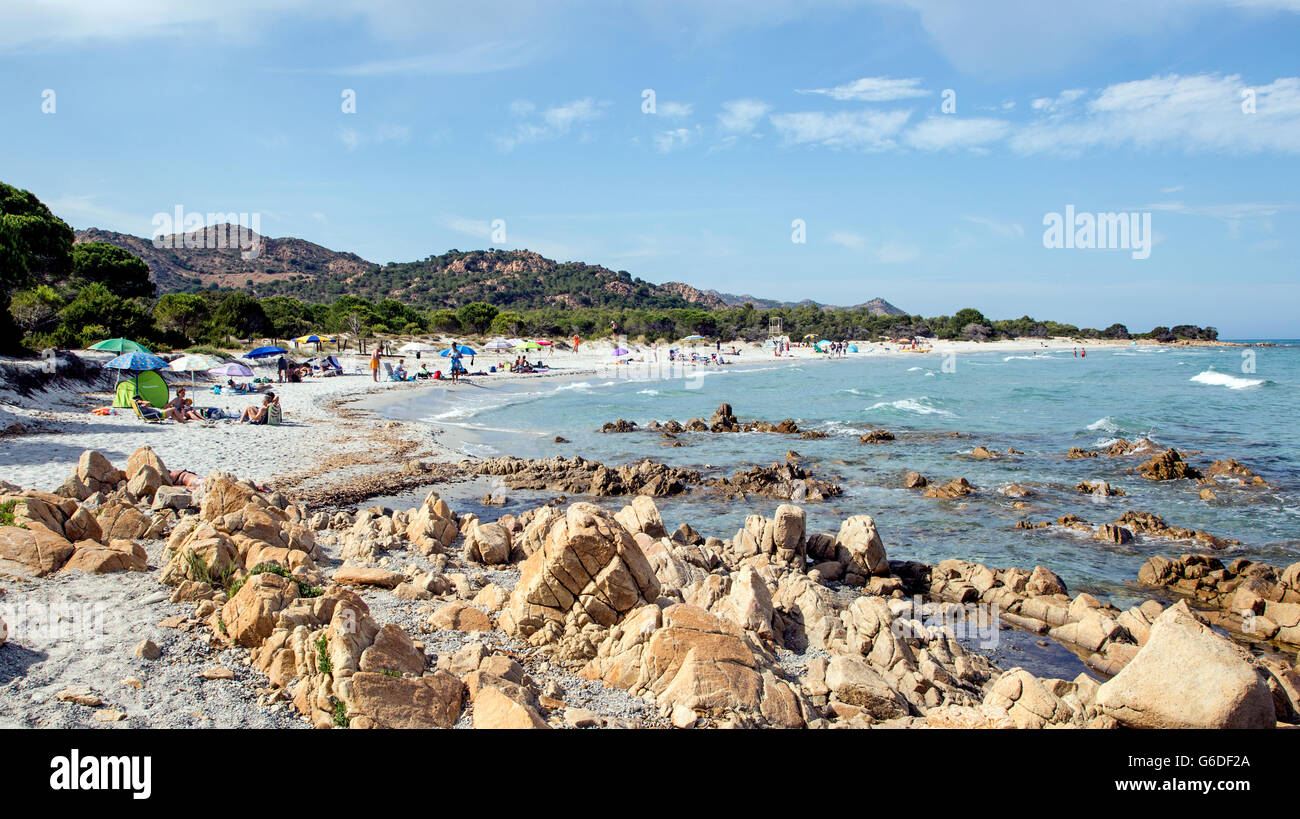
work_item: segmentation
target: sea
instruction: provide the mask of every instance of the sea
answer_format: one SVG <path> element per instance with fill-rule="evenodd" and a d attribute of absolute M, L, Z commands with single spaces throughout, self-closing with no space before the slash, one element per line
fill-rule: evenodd
<path fill-rule="evenodd" d="M 818 477 L 841 483 L 845 494 L 820 503 L 805 503 L 809 532 L 835 532 L 847 516 L 867 513 L 875 519 L 890 559 L 932 562 L 955 557 L 997 567 L 1047 566 L 1061 576 L 1073 594 L 1085 590 L 1123 607 L 1153 596 L 1136 582 L 1139 568 L 1151 556 L 1198 551 L 1194 544 L 1142 537 L 1121 547 L 1066 528 L 1016 529 L 1017 522 L 1052 520 L 1071 512 L 1095 525 L 1113 521 L 1128 509 L 1154 512 L 1170 523 L 1241 541 L 1218 555 L 1287 565 L 1300 559 L 1300 426 L 1296 424 L 1300 382 L 1300 340 L 1274 340 L 1270 346 L 1230 347 L 1143 345 L 1089 347 L 1081 358 L 1068 349 L 973 352 L 947 357 L 936 354 L 868 355 L 781 364 L 747 351 L 728 366 L 658 368 L 652 373 L 611 366 L 603 374 L 494 383 L 489 375 L 448 389 L 407 393 L 383 410 L 389 417 L 420 420 L 455 433 L 446 438 L 468 456 L 579 456 L 613 465 L 644 458 L 720 474 L 781 461 L 794 449 Z M 1216 500 L 1203 500 L 1195 481 L 1151 482 L 1135 474 L 1136 457 L 1065 459 L 1069 448 L 1101 449 L 1117 439 L 1142 436 L 1177 449 L 1195 466 L 1233 457 L 1267 480 L 1268 488 L 1218 487 Z M 801 429 L 826 432 L 822 440 L 767 433 L 681 433 L 679 448 L 653 430 L 604 435 L 600 425 L 622 417 L 644 427 L 653 421 L 705 419 L 725 401 L 741 421 L 793 419 Z M 770 516 L 781 501 L 754 497 L 738 502 L 701 494 L 656 500 L 670 529 L 685 521 L 706 536 L 732 537 L 750 514 Z M 479 486 L 463 490 L 458 511 L 473 511 L 488 519 L 543 503 L 550 495 Z M 929 499 L 902 486 L 908 471 L 918 471 L 934 483 L 965 476 L 978 493 L 958 500 Z M 1075 484 L 1103 479 L 1126 494 L 1120 498 L 1084 495 Z M 860 434 L 884 428 L 898 436 L 891 444 L 860 445 Z M 510 499 L 504 508 L 474 506 L 483 491 L 502 491 Z M 998 490 L 1014 482 L 1033 491 L 1021 507 Z M 992 460 L 973 459 L 969 452 L 982 444 L 1001 456 Z M 605 499 L 602 503 L 620 507 L 626 499 Z"/>

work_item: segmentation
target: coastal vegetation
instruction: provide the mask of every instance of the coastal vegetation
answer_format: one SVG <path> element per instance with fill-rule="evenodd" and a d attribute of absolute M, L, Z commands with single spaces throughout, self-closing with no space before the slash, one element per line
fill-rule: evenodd
<path fill-rule="evenodd" d="M 106 338 L 127 337 L 161 349 L 224 348 L 241 339 L 289 339 L 309 333 L 349 334 L 355 337 L 444 334 L 599 338 L 617 332 L 632 338 L 674 340 L 688 335 L 754 341 L 765 339 L 778 318 L 786 336 L 865 340 L 911 337 L 984 341 L 1015 337 L 1070 337 L 1082 339 L 1215 340 L 1216 329 L 1185 324 L 1132 333 L 1121 323 L 1098 329 L 1033 318 L 991 319 L 972 307 L 941 316 L 884 315 L 875 304 L 833 309 L 811 303 L 761 308 L 750 302 L 736 306 L 684 285 L 657 286 L 605 268 L 576 263 L 558 264 L 526 251 L 452 251 L 414 263 L 379 266 L 362 275 L 303 277 L 244 282 L 244 287 L 194 287 L 192 280 L 184 292 L 159 292 L 148 263 L 124 248 L 101 241 L 74 243 L 74 231 L 31 193 L 0 183 L 0 346 L 9 351 L 84 347 Z M 509 254 L 506 267 L 527 275 L 499 275 L 504 254 Z"/>

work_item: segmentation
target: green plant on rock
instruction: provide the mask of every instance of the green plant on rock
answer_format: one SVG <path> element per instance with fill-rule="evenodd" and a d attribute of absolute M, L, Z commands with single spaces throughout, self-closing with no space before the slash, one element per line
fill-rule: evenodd
<path fill-rule="evenodd" d="M 332 663 L 329 657 L 328 650 L 328 639 L 323 633 L 316 641 L 316 645 L 318 656 L 318 661 L 317 666 L 320 673 L 328 675 L 332 675 Z"/>
<path fill-rule="evenodd" d="M 335 699 L 333 707 L 333 722 L 336 726 L 346 728 L 349 724 L 346 705 L 340 700 Z"/>
<path fill-rule="evenodd" d="M 18 528 L 27 529 L 26 525 L 17 522 L 13 511 L 18 502 L 15 498 L 0 504 L 0 526 L 14 526 Z"/>

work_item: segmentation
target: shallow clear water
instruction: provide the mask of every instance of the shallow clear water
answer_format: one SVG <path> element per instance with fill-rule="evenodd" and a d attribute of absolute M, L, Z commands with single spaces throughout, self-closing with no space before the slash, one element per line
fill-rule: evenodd
<path fill-rule="evenodd" d="M 1120 548 L 1074 532 L 1016 530 L 1017 520 L 1049 520 L 1071 511 L 1095 524 L 1113 521 L 1127 508 L 1155 512 L 1174 525 L 1202 529 L 1243 542 L 1229 553 L 1286 565 L 1300 558 L 1300 436 L 1294 411 L 1300 379 L 1300 344 L 1252 349 L 1255 372 L 1244 372 L 1241 348 L 1091 347 L 1083 359 L 1064 352 L 966 354 L 945 363 L 939 355 L 851 358 L 775 366 L 755 358 L 728 369 L 688 370 L 684 379 L 631 381 L 611 373 L 570 381 L 547 379 L 493 386 L 490 377 L 449 390 L 426 392 L 386 410 L 392 415 L 454 426 L 467 452 L 535 457 L 575 454 L 612 464 L 643 457 L 699 468 L 726 470 L 781 460 L 793 448 L 821 475 L 841 482 L 846 494 L 827 503 L 806 505 L 812 531 L 834 530 L 847 515 L 867 513 L 875 516 L 891 559 L 939 560 L 955 556 L 1001 567 L 1045 565 L 1058 572 L 1072 589 L 1107 593 L 1117 604 L 1147 596 L 1136 584 L 1137 569 L 1149 555 L 1190 552 L 1190 545 L 1144 539 Z M 1270 481 L 1270 489 L 1219 489 L 1219 501 L 1203 502 L 1193 481 L 1152 483 L 1125 471 L 1140 462 L 1135 457 L 1064 460 L 1069 447 L 1099 448 L 1116 438 L 1141 435 L 1188 452 L 1194 466 L 1233 456 Z M 639 423 L 707 417 L 725 401 L 741 420 L 793 418 L 802 428 L 826 430 L 832 437 L 816 441 L 775 434 L 681 434 L 682 448 L 668 447 L 658 433 L 599 434 L 601 423 L 622 417 Z M 778 502 L 757 499 L 741 504 L 698 498 L 658 502 L 670 527 L 685 521 L 706 534 L 728 537 L 753 513 L 770 515 Z M 908 470 L 917 470 L 935 482 L 965 476 L 981 493 L 960 501 L 926 499 L 900 485 Z M 1095 498 L 1074 491 L 1076 482 L 1101 478 L 1128 492 L 1125 498 Z M 1013 481 L 1036 491 L 1023 511 L 995 490 Z M 891 430 L 900 440 L 882 445 L 859 445 L 858 435 L 876 427 Z M 982 444 L 1001 454 L 1011 446 L 1025 454 L 985 462 L 968 457 L 971 449 Z M 572 443 L 553 443 L 558 434 Z"/>

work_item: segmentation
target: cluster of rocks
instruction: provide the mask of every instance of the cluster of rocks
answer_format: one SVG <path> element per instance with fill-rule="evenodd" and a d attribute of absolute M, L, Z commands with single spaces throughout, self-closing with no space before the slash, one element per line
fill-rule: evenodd
<path fill-rule="evenodd" d="M 1118 545 L 1125 545 L 1133 542 L 1135 534 L 1178 541 L 1191 541 L 1211 549 L 1222 549 L 1241 544 L 1237 540 L 1222 538 L 1205 531 L 1170 525 L 1161 516 L 1145 511 L 1127 510 L 1112 523 L 1095 525 L 1072 513 L 1062 516 L 1053 522 L 1043 521 L 1035 523 L 1023 520 L 1016 524 L 1016 529 L 1037 529 L 1053 527 L 1063 527 L 1091 534 L 1097 539 Z"/>
<path fill-rule="evenodd" d="M 684 432 L 703 432 L 722 433 L 759 432 L 785 434 L 800 434 L 800 429 L 792 419 L 785 419 L 775 424 L 764 421 L 739 422 L 730 404 L 722 403 L 707 420 L 700 418 L 691 419 L 683 423 L 673 420 L 665 422 L 653 421 L 646 428 L 670 435 L 674 435 Z"/>
<path fill-rule="evenodd" d="M 864 444 L 873 444 L 894 441 L 895 437 L 894 433 L 883 429 L 876 429 L 863 434 L 859 439 L 859 443 Z"/>
<path fill-rule="evenodd" d="M 561 456 L 545 459 L 522 459 L 508 456 L 474 461 L 461 461 L 462 469 L 481 475 L 500 476 L 511 489 L 549 490 L 570 494 L 584 494 L 600 496 L 635 495 L 668 496 L 684 493 L 690 486 L 700 484 L 703 478 L 699 472 L 671 466 L 648 460 L 644 460 L 612 468 L 578 456 L 567 458 Z"/>
<path fill-rule="evenodd" d="M 965 477 L 958 477 L 944 484 L 933 484 L 922 478 L 918 485 L 913 478 L 909 476 L 905 481 L 906 486 L 926 489 L 922 496 L 929 498 L 953 499 L 967 496 L 976 492 L 976 488 Z"/>
<path fill-rule="evenodd" d="M 53 494 L 6 484 L 0 485 L 0 505 L 13 515 L 13 525 L 0 526 L 0 565 L 10 561 L 20 571 L 42 577 L 57 571 L 80 570 L 93 573 L 146 570 L 146 555 L 138 540 L 161 538 L 194 503 L 190 491 L 169 485 L 167 468 L 149 446 L 140 448 L 130 456 L 125 470 L 116 468 L 103 454 L 93 450 L 83 452 L 71 476 Z"/>
<path fill-rule="evenodd" d="M 1204 476 L 1201 473 L 1185 461 L 1177 450 L 1170 448 L 1154 456 L 1137 467 L 1138 473 L 1144 478 L 1154 481 L 1162 481 L 1182 479 L 1198 479 Z"/>
<path fill-rule="evenodd" d="M 1133 455 L 1140 455 L 1161 452 L 1161 446 L 1147 437 L 1140 437 L 1132 441 L 1122 438 L 1115 440 L 1101 451 L 1087 450 L 1080 447 L 1071 447 L 1065 457 L 1069 459 L 1094 458 L 1102 454 L 1112 457 L 1119 457 Z"/>
<path fill-rule="evenodd" d="M 811 471 L 792 458 L 787 458 L 784 462 L 774 463 L 766 467 L 756 466 L 746 470 L 737 471 L 730 476 L 709 478 L 702 484 L 705 488 L 727 497 L 742 499 L 747 496 L 759 496 L 797 502 L 818 502 L 842 494 L 842 487 L 838 484 L 817 478 Z"/>
<path fill-rule="evenodd" d="M 752 495 L 799 502 L 815 502 L 842 494 L 842 488 L 838 484 L 820 479 L 791 456 L 785 462 L 740 470 L 729 476 L 704 477 L 700 472 L 645 459 L 613 468 L 578 456 L 572 458 L 556 457 L 538 460 L 504 457 L 462 462 L 462 467 L 482 475 L 501 476 L 509 488 L 558 491 L 567 494 L 584 494 L 598 496 L 644 495 L 654 497 L 678 495 L 695 488 L 728 497 L 741 498 Z"/>
<path fill-rule="evenodd" d="M 1075 485 L 1075 490 L 1082 493 L 1108 497 L 1120 497 L 1125 496 L 1124 490 L 1112 487 L 1107 481 L 1099 480 L 1083 481 Z"/>
<path fill-rule="evenodd" d="M 566 704 L 564 690 L 536 673 L 551 666 L 647 700 L 664 721 L 680 727 L 920 727 L 1263 727 L 1300 720 L 1300 674 L 1277 660 L 1253 658 L 1199 621 L 1183 602 L 1166 610 L 1153 601 L 1121 612 L 1084 593 L 1071 598 L 1059 578 L 1044 568 L 998 570 L 967 562 L 890 563 L 876 521 L 864 514 L 847 518 L 835 532 L 808 532 L 805 511 L 787 502 L 769 518 L 751 514 L 732 538 L 704 537 L 685 524 L 670 533 L 649 492 L 630 493 L 630 504 L 615 513 L 587 503 L 549 505 L 489 522 L 454 513 L 435 492 L 410 510 L 315 512 L 225 473 L 213 472 L 184 507 L 153 510 L 146 493 L 131 492 L 130 481 L 146 469 L 167 474 L 148 452 L 120 474 L 88 461 L 81 484 L 105 506 L 121 503 L 170 532 L 158 578 L 173 589 L 171 600 L 193 604 L 193 615 L 174 618 L 190 633 L 226 650 L 248 651 L 249 666 L 267 677 L 262 701 L 288 704 L 315 726 L 536 728 L 610 724 L 605 718 Z M 1009 625 L 1049 636 L 1088 656 L 1089 664 L 1113 679 L 1042 680 L 1020 667 L 1002 671 L 959 639 L 947 619 L 974 607 L 985 626 Z M 1297 627 L 1284 607 L 1300 603 L 1296 567 L 1270 573 L 1234 562 L 1231 575 L 1198 585 L 1220 591 L 1222 580 L 1238 580 L 1232 594 L 1283 629 Z M 70 522 L 85 505 L 59 495 L 44 499 L 6 487 L 18 523 L 67 539 Z M 418 602 L 418 621 L 382 622 L 375 612 L 392 599 Z M 1203 579 L 1217 572 L 1182 568 L 1160 576 Z M 331 571 L 320 544 L 338 548 L 343 565 Z M 492 649 L 502 634 L 525 649 Z M 812 478 L 793 470 L 783 474 L 787 484 Z M 461 561 L 487 568 L 472 580 Z M 401 558 L 421 554 L 423 568 Z"/>
<path fill-rule="evenodd" d="M 1216 485 L 1220 478 L 1230 484 L 1260 488 L 1267 488 L 1268 484 L 1263 478 L 1235 459 L 1215 460 L 1203 471 L 1190 465 L 1177 450 L 1170 448 L 1156 455 L 1136 468 L 1139 474 L 1148 480 L 1163 481 L 1186 479 L 1193 480 L 1204 486 Z M 1213 499 L 1213 493 L 1203 489 L 1203 497 Z"/>
<path fill-rule="evenodd" d="M 1300 646 L 1300 561 L 1284 568 L 1240 558 L 1225 564 L 1211 555 L 1185 554 L 1175 559 L 1157 555 L 1150 558 L 1139 570 L 1139 579 L 1144 585 L 1163 587 L 1192 599 L 1221 609 L 1227 617 L 1221 623 L 1235 632 L 1252 637 Z"/>

